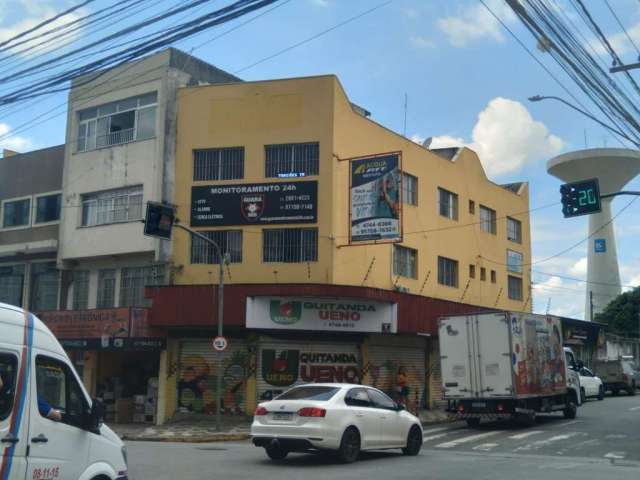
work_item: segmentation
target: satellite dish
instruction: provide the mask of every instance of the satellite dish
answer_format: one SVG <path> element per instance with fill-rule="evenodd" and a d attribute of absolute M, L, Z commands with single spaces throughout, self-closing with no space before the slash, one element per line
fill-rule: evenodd
<path fill-rule="evenodd" d="M 433 140 L 433 137 L 428 137 L 422 142 L 422 146 L 425 148 L 429 149 L 430 146 Z"/>

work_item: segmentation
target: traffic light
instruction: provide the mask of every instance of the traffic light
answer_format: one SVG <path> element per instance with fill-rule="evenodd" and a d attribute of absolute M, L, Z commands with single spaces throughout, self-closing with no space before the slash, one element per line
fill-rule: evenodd
<path fill-rule="evenodd" d="M 601 211 L 601 204 L 598 179 L 593 179 L 585 180 L 561 185 L 560 189 L 563 215 L 566 218 L 596 213 Z"/>
<path fill-rule="evenodd" d="M 147 204 L 146 214 L 144 224 L 144 235 L 170 240 L 172 228 L 175 218 L 175 212 L 172 206 L 156 202 L 149 201 Z"/>

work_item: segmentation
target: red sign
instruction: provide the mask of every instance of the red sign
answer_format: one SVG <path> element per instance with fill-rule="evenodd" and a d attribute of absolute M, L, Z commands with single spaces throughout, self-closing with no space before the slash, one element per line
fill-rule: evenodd
<path fill-rule="evenodd" d="M 221 352 L 226 350 L 228 346 L 228 341 L 225 337 L 221 336 L 218 336 L 214 338 L 213 343 L 213 347 L 216 351 Z"/>

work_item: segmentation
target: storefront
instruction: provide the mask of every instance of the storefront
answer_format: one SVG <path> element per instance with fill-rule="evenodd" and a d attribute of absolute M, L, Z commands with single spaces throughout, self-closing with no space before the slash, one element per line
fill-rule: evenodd
<path fill-rule="evenodd" d="M 573 349 L 577 359 L 582 361 L 588 366 L 592 366 L 595 359 L 602 355 L 598 351 L 606 349 L 605 334 L 606 325 L 598 323 L 568 318 L 561 318 L 563 334 L 564 345 Z"/>
<path fill-rule="evenodd" d="M 118 308 L 74 311 L 54 311 L 42 312 L 39 316 L 51 330 L 65 349 L 90 394 L 105 401 L 106 421 L 113 423 L 156 423 L 159 389 L 159 369 L 161 352 L 166 348 L 166 339 L 161 329 L 154 328 L 149 325 L 148 310 L 143 308 Z"/>

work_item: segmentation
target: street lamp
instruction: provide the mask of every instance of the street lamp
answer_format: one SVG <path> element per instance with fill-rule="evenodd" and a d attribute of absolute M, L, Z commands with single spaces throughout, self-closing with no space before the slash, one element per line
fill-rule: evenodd
<path fill-rule="evenodd" d="M 587 112 L 579 108 L 563 99 L 559 97 L 553 96 L 547 96 L 536 95 L 528 98 L 528 100 L 532 102 L 536 102 L 548 99 L 552 99 L 560 102 L 575 110 L 594 121 L 603 127 L 627 140 L 633 144 L 637 147 L 640 147 L 640 144 L 633 140 L 624 133 L 606 124 Z"/>

